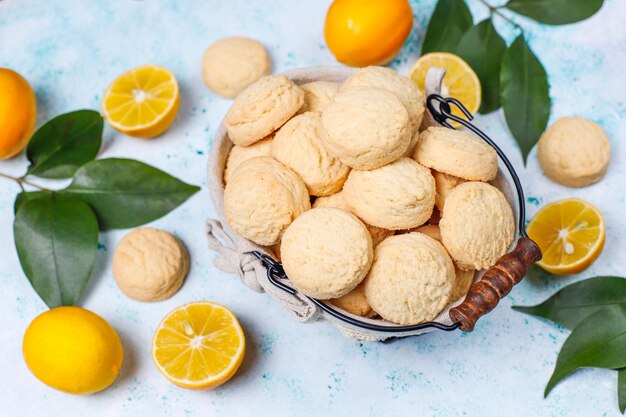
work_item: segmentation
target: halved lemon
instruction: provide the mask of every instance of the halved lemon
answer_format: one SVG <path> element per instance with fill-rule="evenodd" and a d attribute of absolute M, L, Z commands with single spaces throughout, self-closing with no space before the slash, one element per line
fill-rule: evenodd
<path fill-rule="evenodd" d="M 604 246 L 605 240 L 605 223 L 601 212 L 593 205 L 583 200 L 575 198 L 571 198 L 553 202 L 541 208 L 528 225 L 528 234 L 541 248 L 543 255 L 542 260 L 536 263 L 541 267 L 554 275 L 567 275 L 581 272 L 590 266 L 600 254 Z"/>
<path fill-rule="evenodd" d="M 102 110 L 104 116 L 111 126 L 117 130 L 134 137 L 151 138 L 160 135 L 171 125 L 177 114 L 179 107 L 179 86 L 173 74 L 168 70 L 162 67 L 154 65 L 146 65 L 131 70 L 123 74 L 113 81 L 106 91 L 102 101 Z"/>
<path fill-rule="evenodd" d="M 458 56 L 450 53 L 438 52 L 433 52 L 421 56 L 416 62 L 408 74 L 408 78 L 412 79 L 420 88 L 423 91 L 425 91 L 425 81 L 428 70 L 432 67 L 438 67 L 446 70 L 446 74 L 443 80 L 441 95 L 444 97 L 451 97 L 458 100 L 473 114 L 477 113 L 481 105 L 481 100 L 482 90 L 479 78 L 469 64 Z M 465 118 L 462 113 L 457 108 L 453 108 L 453 114 L 462 118 Z M 451 123 L 456 125 L 456 121 Z"/>
<path fill-rule="evenodd" d="M 245 337 L 237 318 L 229 309 L 216 303 L 205 301 L 200 301 L 184 305 L 170 312 L 160 323 L 154 335 L 152 343 L 152 356 L 157 369 L 171 382 L 181 387 L 195 389 L 212 389 L 228 381 L 237 371 L 243 359 L 245 350 Z"/>

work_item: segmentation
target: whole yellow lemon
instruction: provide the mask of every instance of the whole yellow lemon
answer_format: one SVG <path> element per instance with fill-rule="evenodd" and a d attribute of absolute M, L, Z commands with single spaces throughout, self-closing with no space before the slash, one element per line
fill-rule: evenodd
<path fill-rule="evenodd" d="M 118 334 L 105 320 L 96 314 L 80 307 L 56 307 L 41 314 L 33 320 L 27 329 L 23 341 L 23 355 L 29 369 L 42 382 L 58 390 L 73 394 L 89 394 L 103 390 L 113 383 L 121 368 L 123 357 L 123 349 Z"/>
<path fill-rule="evenodd" d="M 410 33 L 413 22 L 413 15 L 412 10 L 407 0 L 335 0 L 331 5 L 327 13 L 324 32 L 327 45 L 338 61 L 351 66 L 385 65 L 399 52 Z"/>
<path fill-rule="evenodd" d="M 34 91 L 26 80 L 16 72 L 5 68 L 0 68 L 0 160 L 14 157 L 22 151 L 27 144 L 33 133 L 35 128 L 37 111 Z"/>

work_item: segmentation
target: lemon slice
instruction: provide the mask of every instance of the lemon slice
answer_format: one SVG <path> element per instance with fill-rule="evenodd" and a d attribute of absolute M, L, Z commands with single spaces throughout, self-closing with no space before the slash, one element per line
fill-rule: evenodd
<path fill-rule="evenodd" d="M 446 73 L 442 83 L 442 88 L 441 95 L 444 97 L 451 97 L 458 100 L 473 114 L 477 113 L 481 105 L 481 98 L 482 90 L 479 78 L 470 66 L 462 59 L 456 55 L 450 53 L 435 52 L 422 55 L 416 62 L 407 76 L 411 79 L 425 92 L 425 79 L 429 68 L 433 67 L 437 67 L 445 69 Z M 452 113 L 457 116 L 464 118 L 466 117 L 454 106 Z M 450 123 L 458 127 L 455 121 Z"/>
<path fill-rule="evenodd" d="M 162 67 L 153 65 L 146 65 L 131 70 L 123 74 L 113 81 L 105 93 L 102 103 L 103 115 L 112 127 L 119 131 L 134 137 L 151 138 L 160 135 L 171 125 L 179 110 L 179 86 L 173 74 L 168 70 Z"/>
<path fill-rule="evenodd" d="M 181 306 L 168 314 L 159 325 L 154 335 L 152 345 L 152 356 L 157 369 L 171 382 L 184 388 L 201 389 L 211 389 L 223 384 L 233 376 L 241 364 L 245 350 L 245 339 L 244 334 L 235 315 L 225 307 L 208 301 L 200 301 Z"/>
<path fill-rule="evenodd" d="M 542 260 L 536 263 L 541 267 L 554 275 L 565 275 L 578 273 L 589 267 L 602 251 L 605 241 L 605 223 L 602 215 L 596 207 L 585 201 L 574 198 L 557 201 L 549 204 L 540 209 L 528 225 L 528 234 L 541 248 L 543 255 Z"/>

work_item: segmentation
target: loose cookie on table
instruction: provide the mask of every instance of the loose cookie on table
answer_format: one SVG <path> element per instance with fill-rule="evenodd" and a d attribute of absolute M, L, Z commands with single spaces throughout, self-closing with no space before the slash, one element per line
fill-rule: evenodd
<path fill-rule="evenodd" d="M 467 180 L 476 181 L 489 181 L 494 180 L 498 172 L 497 153 L 493 148 L 479 138 L 465 132 L 442 127 L 431 127 L 421 133 L 413 155 L 413 159 L 425 166 L 441 172 Z"/>
<path fill-rule="evenodd" d="M 264 138 L 276 130 L 288 120 L 302 107 L 304 99 L 304 92 L 285 76 L 264 76 L 239 94 L 223 120 L 229 136 L 235 145 L 246 146 Z"/>
<path fill-rule="evenodd" d="M 454 188 L 447 198 L 441 220 L 439 224 L 443 243 L 449 254 L 461 269 L 487 269 L 496 263 L 497 259 L 504 255 L 514 239 L 515 229 L 515 223 L 512 209 L 502 192 L 487 183 L 477 182 L 467 182 Z"/>
<path fill-rule="evenodd" d="M 224 211 L 227 222 L 234 230 L 246 238 L 260 245 L 269 246 L 278 243 L 284 231 L 293 220 L 304 212 L 310 209 L 310 201 L 306 186 L 295 173 L 271 157 L 261 156 L 246 160 L 236 168 L 224 190 Z"/>
<path fill-rule="evenodd" d="M 147 227 L 136 229 L 126 235 L 119 243 L 114 253 L 113 260 L 113 272 L 117 285 L 124 294 L 136 300 L 152 302 L 168 299 L 178 291 L 189 271 L 190 263 L 188 252 L 181 242 L 173 235 L 162 230 Z"/>
<path fill-rule="evenodd" d="M 323 137 L 326 133 L 321 124 L 320 112 L 306 112 L 292 118 L 276 132 L 271 148 L 272 156 L 299 175 L 307 187 L 311 196 L 326 196 L 341 190 L 350 170 L 348 166 L 343 164 L 339 159 L 329 153 L 323 145 Z"/>
<path fill-rule="evenodd" d="M 423 224 L 428 220 L 432 213 L 435 201 L 435 182 L 429 170 L 410 158 L 403 157 L 388 165 L 369 171 L 351 171 L 344 186 L 343 195 L 347 204 L 356 215 L 368 224 L 392 230 L 409 229 Z"/>
<path fill-rule="evenodd" d="M 386 320 L 403 325 L 412 325 L 432 320 L 448 304 L 455 282 L 454 267 L 452 261 L 442 245 L 434 239 L 424 234 L 414 232 L 389 237 L 375 248 L 374 261 L 364 283 L 366 297 L 373 310 Z"/>
<path fill-rule="evenodd" d="M 352 87 L 335 95 L 330 103 L 322 113 L 322 123 L 327 133 L 324 138 L 324 143 L 329 152 L 337 157 L 345 164 L 353 168 L 363 170 L 374 169 L 395 161 L 402 156 L 407 149 L 411 140 L 411 130 L 409 116 L 406 109 L 397 96 L 385 89 L 374 87 Z"/>
<path fill-rule="evenodd" d="M 320 299 L 328 299 L 340 297 L 349 293 L 363 280 L 371 265 L 373 257 L 373 248 L 370 235 L 362 222 L 354 215 L 344 210 L 333 208 L 314 208 L 300 216 L 288 227 L 283 236 L 280 249 L 283 267 L 290 280 L 299 291 L 308 296 Z"/>

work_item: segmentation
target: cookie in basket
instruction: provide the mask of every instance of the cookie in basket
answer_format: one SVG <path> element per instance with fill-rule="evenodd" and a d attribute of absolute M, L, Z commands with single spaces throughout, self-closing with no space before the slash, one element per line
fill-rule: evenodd
<path fill-rule="evenodd" d="M 390 237 L 375 248 L 374 262 L 364 282 L 366 297 L 373 310 L 386 320 L 403 325 L 411 325 L 433 320 L 448 303 L 453 290 L 455 279 L 453 263 L 443 246 L 436 240 L 422 233 L 414 232 Z"/>
<path fill-rule="evenodd" d="M 359 316 L 371 318 L 377 315 L 367 301 L 363 282 L 357 286 L 357 287 L 347 294 L 341 297 L 329 300 L 331 304 L 349 313 Z"/>
<path fill-rule="evenodd" d="M 235 169 L 244 161 L 257 156 L 271 156 L 271 144 L 273 139 L 273 135 L 271 135 L 266 138 L 247 146 L 243 146 L 235 145 L 230 151 L 225 165 L 223 178 L 226 185 Z"/>
<path fill-rule="evenodd" d="M 320 112 L 323 111 L 330 102 L 334 96 L 339 90 L 341 84 L 336 82 L 324 81 L 314 81 L 312 82 L 300 85 L 305 94 L 304 97 L 304 104 L 300 110 L 301 114 L 307 111 L 316 111 Z"/>
<path fill-rule="evenodd" d="M 227 222 L 234 230 L 246 238 L 260 245 L 269 246 L 278 243 L 284 231 L 294 219 L 310 208 L 310 201 L 306 186 L 295 173 L 271 157 L 260 156 L 246 160 L 236 168 L 224 190 L 224 211 Z"/>
<path fill-rule="evenodd" d="M 326 196 L 341 190 L 350 170 L 348 166 L 343 164 L 339 159 L 329 153 L 323 145 L 323 137 L 326 133 L 321 124 L 321 117 L 319 112 L 306 112 L 292 118 L 276 132 L 271 148 L 271 155 L 299 175 L 307 187 L 310 195 L 317 196 Z"/>
<path fill-rule="evenodd" d="M 352 291 L 363 279 L 369 270 L 373 259 L 373 247 L 370 235 L 362 222 L 355 216 L 347 211 L 334 208 L 323 207 L 312 209 L 299 217 L 288 227 L 283 236 L 280 249 L 283 267 L 290 280 L 299 291 L 308 296 L 319 299 L 328 299 L 340 297 Z"/>
<path fill-rule="evenodd" d="M 469 133 L 442 127 L 431 127 L 421 133 L 412 158 L 419 163 L 434 170 L 471 181 L 492 181 L 496 176 L 498 171 L 497 156 L 496 150 L 479 138 Z"/>
<path fill-rule="evenodd" d="M 224 121 L 229 137 L 235 145 L 247 146 L 266 137 L 280 127 L 288 120 L 302 107 L 304 100 L 304 92 L 285 76 L 265 76 L 241 92 L 237 97 L 225 117 Z"/>
<path fill-rule="evenodd" d="M 435 182 L 429 170 L 410 158 L 403 157 L 392 163 L 371 171 L 362 171 L 352 170 L 344 186 L 343 195 L 348 206 L 358 217 L 369 224 L 391 230 L 409 229 L 424 224 L 431 216 L 435 201 Z"/>
<path fill-rule="evenodd" d="M 444 246 L 459 267 L 463 269 L 487 269 L 496 263 L 497 259 L 504 255 L 514 239 L 515 231 L 514 215 L 511 207 L 502 192 L 495 187 L 486 183 L 478 182 L 466 182 L 454 188 L 447 198 L 439 225 Z"/>
<path fill-rule="evenodd" d="M 335 95 L 330 103 L 322 113 L 322 123 L 327 133 L 324 139 L 324 143 L 329 152 L 337 157 L 345 164 L 355 169 L 366 170 L 378 168 L 394 161 L 404 154 L 409 146 L 412 134 L 409 116 L 404 106 L 397 96 L 385 89 L 376 87 L 352 87 Z"/>
<path fill-rule="evenodd" d="M 455 284 L 451 295 L 449 301 L 453 302 L 464 296 L 468 293 L 469 289 L 473 282 L 476 271 L 472 269 L 470 270 L 466 270 L 459 268 L 455 263 Z M 442 241 L 439 225 L 426 225 L 414 229 L 415 232 L 422 233 L 440 242 Z"/>
<path fill-rule="evenodd" d="M 421 123 L 425 108 L 425 97 L 415 82 L 397 73 L 390 68 L 377 66 L 370 66 L 359 70 L 345 81 L 341 88 L 342 91 L 356 86 L 368 86 L 384 88 L 397 96 L 405 107 L 409 115 L 412 133 L 417 131 Z"/>
<path fill-rule="evenodd" d="M 351 211 L 348 205 L 347 205 L 343 196 L 343 190 L 329 196 L 321 197 L 316 198 L 311 207 L 332 207 L 342 209 L 347 211 Z M 373 245 L 374 247 L 384 240 L 386 238 L 393 235 L 394 231 L 377 227 L 364 223 L 372 238 Z"/>
<path fill-rule="evenodd" d="M 467 181 L 464 179 L 440 172 L 435 170 L 430 170 L 435 180 L 436 191 L 435 200 L 435 204 L 437 208 L 440 212 L 443 211 L 444 204 L 445 200 L 451 191 L 457 186 Z"/>

